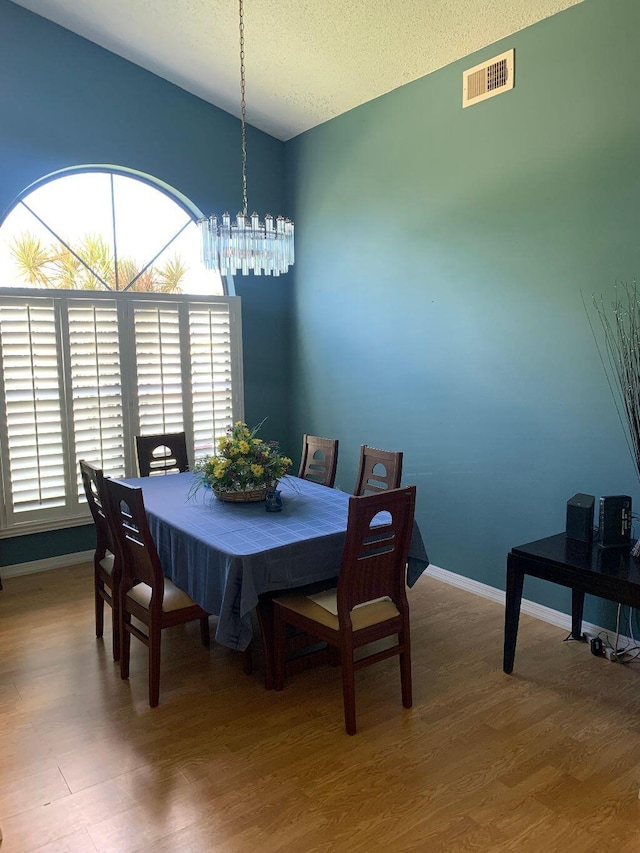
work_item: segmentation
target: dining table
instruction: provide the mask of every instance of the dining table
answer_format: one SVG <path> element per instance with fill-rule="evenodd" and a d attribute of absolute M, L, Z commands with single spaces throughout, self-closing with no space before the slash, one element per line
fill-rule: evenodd
<path fill-rule="evenodd" d="M 142 489 L 150 531 L 155 543 L 164 573 L 206 611 L 218 617 L 215 636 L 217 642 L 236 650 L 246 650 L 253 637 L 253 614 L 257 608 L 265 655 L 265 686 L 272 685 L 272 647 L 268 608 L 260 612 L 260 601 L 270 600 L 270 594 L 329 580 L 338 576 L 346 535 L 349 494 L 298 477 L 286 476 L 279 483 L 282 499 L 281 512 L 267 512 L 265 502 L 232 502 L 218 499 L 210 488 L 200 486 L 196 474 L 186 472 L 167 475 L 124 479 L 128 484 Z M 418 525 L 414 521 L 407 568 L 407 584 L 412 587 L 430 563 Z"/>

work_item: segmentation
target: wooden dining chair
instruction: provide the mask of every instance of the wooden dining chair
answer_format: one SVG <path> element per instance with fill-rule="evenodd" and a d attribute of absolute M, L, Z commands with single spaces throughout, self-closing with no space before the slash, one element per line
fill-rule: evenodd
<path fill-rule="evenodd" d="M 114 544 L 117 556 L 123 562 L 120 584 L 120 672 L 123 679 L 129 678 L 131 634 L 142 642 L 149 648 L 149 703 L 152 708 L 158 705 L 160 672 L 161 633 L 163 629 L 198 619 L 200 623 L 201 639 L 206 648 L 210 643 L 208 614 L 169 579 L 164 576 L 155 545 L 150 532 L 141 489 L 116 480 L 105 479 L 104 484 L 113 526 Z M 132 622 L 132 616 L 147 628 L 146 634 Z"/>
<path fill-rule="evenodd" d="M 357 496 L 400 488 L 402 475 L 403 453 L 386 451 L 364 445 L 362 445 L 358 473 L 353 494 Z"/>
<path fill-rule="evenodd" d="M 403 706 L 408 709 L 412 704 L 409 608 L 406 593 L 406 565 L 413 524 L 416 488 L 410 486 L 372 495 L 350 497 L 346 538 L 336 590 L 311 596 L 296 594 L 278 596 L 273 601 L 275 661 L 275 688 L 280 691 L 284 685 L 286 629 L 290 625 L 315 636 L 339 650 L 342 669 L 345 727 L 349 735 L 356 733 L 355 671 L 394 655 L 399 655 Z M 354 650 L 392 635 L 397 635 L 397 641 L 390 647 L 372 652 L 354 662 Z"/>
<path fill-rule="evenodd" d="M 80 471 L 85 494 L 94 521 L 96 532 L 96 548 L 94 554 L 94 588 L 96 637 L 101 638 L 103 634 L 104 620 L 104 606 L 105 602 L 111 607 L 112 619 L 112 651 L 114 660 L 118 661 L 120 656 L 119 601 L 120 565 L 115 559 L 115 550 L 110 529 L 104 489 L 104 477 L 101 469 L 84 460 L 80 460 Z"/>
<path fill-rule="evenodd" d="M 333 488 L 335 483 L 338 455 L 339 441 L 305 434 L 303 438 L 301 461 L 298 477 Z"/>
<path fill-rule="evenodd" d="M 152 435 L 136 436 L 136 449 L 139 473 L 141 477 L 189 471 L 189 466 L 185 432 Z"/>

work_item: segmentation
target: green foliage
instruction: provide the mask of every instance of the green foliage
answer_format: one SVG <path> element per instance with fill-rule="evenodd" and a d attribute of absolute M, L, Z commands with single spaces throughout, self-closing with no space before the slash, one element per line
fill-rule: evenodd
<path fill-rule="evenodd" d="M 114 255 L 106 240 L 99 234 L 85 234 L 72 252 L 57 240 L 46 244 L 37 236 L 29 232 L 23 232 L 10 243 L 10 251 L 22 280 L 32 287 L 54 289 L 91 290 L 123 290 L 128 289 L 139 292 L 182 293 L 181 286 L 189 267 L 179 255 L 175 255 L 161 266 L 140 267 L 132 258 L 118 257 L 117 276 Z"/>
<path fill-rule="evenodd" d="M 36 287 L 48 287 L 48 280 L 46 266 L 50 259 L 50 255 L 47 248 L 38 237 L 28 232 L 25 232 L 14 240 L 11 246 L 11 252 L 18 266 L 22 278 L 30 285 Z"/>
<path fill-rule="evenodd" d="M 227 434 L 219 439 L 217 453 L 197 460 L 193 470 L 197 473 L 196 488 L 206 485 L 218 491 L 248 491 L 266 487 L 270 488 L 275 487 L 279 479 L 285 476 L 293 461 L 279 452 L 279 443 L 275 441 L 266 442 L 256 436 L 261 424 L 250 430 L 244 422 L 239 421 L 227 429 Z"/>

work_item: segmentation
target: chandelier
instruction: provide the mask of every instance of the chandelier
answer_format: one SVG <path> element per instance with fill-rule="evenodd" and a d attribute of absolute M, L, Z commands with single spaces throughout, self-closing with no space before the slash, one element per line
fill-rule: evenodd
<path fill-rule="evenodd" d="M 219 217 L 214 214 L 199 221 L 202 240 L 202 256 L 205 266 L 224 275 L 240 272 L 246 276 L 251 270 L 256 275 L 263 274 L 277 276 L 286 272 L 294 262 L 294 223 L 280 215 L 275 219 L 268 213 L 262 223 L 256 213 L 248 217 L 248 201 L 246 167 L 246 123 L 243 0 L 239 0 L 240 64 L 241 88 L 241 150 L 243 201 L 243 211 L 232 220 L 228 212 Z"/>

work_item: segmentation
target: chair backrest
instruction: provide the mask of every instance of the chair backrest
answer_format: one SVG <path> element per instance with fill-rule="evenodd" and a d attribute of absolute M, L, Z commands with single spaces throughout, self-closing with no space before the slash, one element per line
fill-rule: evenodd
<path fill-rule="evenodd" d="M 136 436 L 136 449 L 140 477 L 189 471 L 189 467 L 185 432 L 141 436 Z"/>
<path fill-rule="evenodd" d="M 301 462 L 298 477 L 302 478 L 333 488 L 335 481 L 338 457 L 339 441 L 305 434 L 303 440 Z"/>
<path fill-rule="evenodd" d="M 152 608 L 156 599 L 161 608 L 164 589 L 164 575 L 154 542 L 150 532 L 141 489 L 117 480 L 105 479 L 104 483 L 109 515 L 113 526 L 114 543 L 122 564 L 122 585 L 125 593 L 134 581 L 144 582 L 152 588 Z"/>
<path fill-rule="evenodd" d="M 80 469 L 85 495 L 96 527 L 96 557 L 98 561 L 104 558 L 106 550 L 115 553 L 107 514 L 108 510 L 104 505 L 104 486 L 105 478 L 101 469 L 83 460 L 79 460 Z"/>
<path fill-rule="evenodd" d="M 342 625 L 355 605 L 386 596 L 392 599 L 399 609 L 407 608 L 406 587 L 406 569 L 409 546 L 412 534 L 415 506 L 416 486 L 410 486 L 378 494 L 350 497 L 346 540 L 338 579 L 337 594 L 338 614 Z"/>
<path fill-rule="evenodd" d="M 402 473 L 403 453 L 386 451 L 364 445 L 361 445 L 359 469 L 353 494 L 357 496 L 400 488 Z"/>

